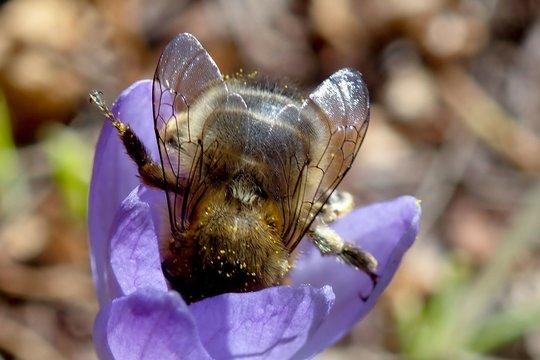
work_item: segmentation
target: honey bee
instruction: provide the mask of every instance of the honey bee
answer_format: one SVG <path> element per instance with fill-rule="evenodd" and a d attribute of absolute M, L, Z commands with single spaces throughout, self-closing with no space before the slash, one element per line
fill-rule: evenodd
<path fill-rule="evenodd" d="M 263 80 L 257 75 L 223 76 L 214 61 L 194 36 L 184 33 L 176 36 L 166 47 L 159 60 L 153 82 L 153 106 L 154 126 L 160 154 L 160 163 L 153 160 L 136 134 L 109 111 L 98 92 L 93 92 L 90 97 L 101 109 L 116 128 L 128 154 L 134 160 L 143 183 L 166 192 L 171 232 L 161 248 L 162 269 L 171 286 L 189 303 L 222 293 L 254 291 L 283 283 L 294 261 L 293 252 L 306 233 L 323 255 L 334 255 L 347 264 L 366 272 L 375 284 L 378 278 L 376 272 L 377 262 L 372 255 L 353 244 L 344 241 L 327 225 L 353 208 L 352 196 L 344 192 L 334 191 L 352 165 L 367 131 L 369 120 L 369 104 L 368 91 L 361 74 L 353 69 L 342 69 L 333 74 L 303 100 L 290 88 Z"/>

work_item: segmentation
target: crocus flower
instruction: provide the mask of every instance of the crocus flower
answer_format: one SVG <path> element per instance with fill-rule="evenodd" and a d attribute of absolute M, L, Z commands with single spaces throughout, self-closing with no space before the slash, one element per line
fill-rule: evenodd
<path fill-rule="evenodd" d="M 333 257 L 323 258 L 307 240 L 302 243 L 300 254 L 290 275 L 290 285 L 278 286 L 251 293 L 227 293 L 187 305 L 179 294 L 169 288 L 161 269 L 158 240 L 168 227 L 164 192 L 140 185 L 135 166 L 126 153 L 110 123 L 105 123 L 97 145 L 90 194 L 89 223 L 92 269 L 101 308 L 94 325 L 94 343 L 100 359 L 307 359 L 313 357 L 347 333 L 354 324 L 367 313 L 390 282 L 405 252 L 412 244 L 417 234 L 420 216 L 420 208 L 416 199 L 407 196 L 357 209 L 332 226 L 345 239 L 353 241 L 373 254 L 378 261 L 380 279 L 375 288 L 367 275 L 338 262 Z M 130 124 L 157 160 L 158 154 L 154 136 L 151 99 L 152 81 L 144 80 L 134 84 L 122 93 L 112 109 L 120 120 Z"/>

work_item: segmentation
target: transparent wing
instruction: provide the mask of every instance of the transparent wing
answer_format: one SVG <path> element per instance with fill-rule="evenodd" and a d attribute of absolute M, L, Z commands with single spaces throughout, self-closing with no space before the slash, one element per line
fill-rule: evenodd
<path fill-rule="evenodd" d="M 187 207 L 180 201 L 187 201 L 187 195 L 198 180 L 197 173 L 201 163 L 202 151 L 199 137 L 192 125 L 189 114 L 190 108 L 202 92 L 211 87 L 226 90 L 221 73 L 213 60 L 195 37 L 190 34 L 183 33 L 176 36 L 165 48 L 160 58 L 155 72 L 153 84 L 153 105 L 154 125 L 164 174 L 164 178 L 175 179 L 176 183 L 166 189 L 170 220 L 173 232 L 178 230 L 181 225 L 177 221 L 184 218 L 178 211 L 184 212 Z"/>
<path fill-rule="evenodd" d="M 284 194 L 286 198 L 282 203 L 284 208 L 283 212 L 293 214 L 286 221 L 286 227 L 284 237 L 288 249 L 293 250 L 298 244 L 326 201 L 339 184 L 351 166 L 359 150 L 367 130 L 369 121 L 369 97 L 366 85 L 361 74 L 355 70 L 346 68 L 338 71 L 332 75 L 314 90 L 304 102 L 300 110 L 300 132 L 309 133 L 310 144 L 307 159 L 304 163 L 297 163 L 295 171 Z"/>

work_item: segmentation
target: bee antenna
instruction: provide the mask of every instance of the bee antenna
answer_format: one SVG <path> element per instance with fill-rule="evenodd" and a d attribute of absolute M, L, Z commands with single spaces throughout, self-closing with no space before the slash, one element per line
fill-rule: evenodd
<path fill-rule="evenodd" d="M 121 121 L 116 118 L 112 112 L 108 107 L 103 97 L 103 93 L 98 90 L 92 90 L 89 94 L 89 101 L 97 106 L 101 111 L 111 122 L 114 127 L 122 134 L 125 130 L 126 125 L 124 125 Z"/>

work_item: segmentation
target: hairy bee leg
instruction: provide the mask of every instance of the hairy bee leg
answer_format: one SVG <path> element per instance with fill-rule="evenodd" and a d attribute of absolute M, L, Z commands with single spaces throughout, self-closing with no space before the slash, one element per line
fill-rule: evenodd
<path fill-rule="evenodd" d="M 179 191 L 176 176 L 169 171 L 164 171 L 163 167 L 152 159 L 144 145 L 139 138 L 133 131 L 128 124 L 124 124 L 118 119 L 114 115 L 107 106 L 102 96 L 102 93 L 98 91 L 92 91 L 90 94 L 90 101 L 94 103 L 103 113 L 109 120 L 116 129 L 122 141 L 127 153 L 136 164 L 138 168 L 138 172 L 145 184 L 161 189 L 171 189 L 174 191 Z"/>
<path fill-rule="evenodd" d="M 318 216 L 318 217 L 322 222 L 327 224 L 331 223 L 344 216 L 353 210 L 354 206 L 354 199 L 351 193 L 343 191 L 335 190 L 331 195 L 322 208 Z"/>
<path fill-rule="evenodd" d="M 338 233 L 325 224 L 319 222 L 308 229 L 308 234 L 323 256 L 336 256 L 345 263 L 365 272 L 370 278 L 374 288 L 377 283 L 379 276 L 375 273 L 378 266 L 377 260 L 368 252 L 349 242 L 345 242 Z"/>
<path fill-rule="evenodd" d="M 322 255 L 332 255 L 336 256 L 344 262 L 367 273 L 375 285 L 379 275 L 375 274 L 378 265 L 377 260 L 368 252 L 356 246 L 355 244 L 344 241 L 337 232 L 330 228 L 327 224 L 331 223 L 344 216 L 354 209 L 354 199 L 351 193 L 343 191 L 335 190 L 331 195 L 322 208 L 316 220 L 308 231 L 308 234 L 320 251 Z"/>

